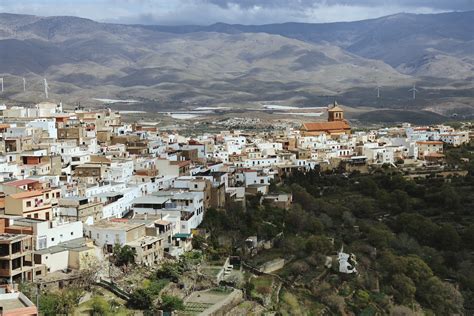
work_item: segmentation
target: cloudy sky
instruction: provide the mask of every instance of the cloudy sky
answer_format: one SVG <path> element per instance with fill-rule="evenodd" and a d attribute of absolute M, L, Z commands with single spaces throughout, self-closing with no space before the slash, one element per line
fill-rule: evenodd
<path fill-rule="evenodd" d="M 474 0 L 0 0 L 0 12 L 41 15 L 45 16 L 60 15 L 68 15 L 84 17 L 100 21 L 124 23 L 163 24 L 173 25 L 180 24 L 198 24 L 205 25 L 219 22 L 249 24 L 277 23 L 290 21 L 307 22 L 322 22 L 351 21 L 378 17 L 401 12 L 420 13 L 434 13 L 450 11 L 461 11 L 474 10 Z"/>

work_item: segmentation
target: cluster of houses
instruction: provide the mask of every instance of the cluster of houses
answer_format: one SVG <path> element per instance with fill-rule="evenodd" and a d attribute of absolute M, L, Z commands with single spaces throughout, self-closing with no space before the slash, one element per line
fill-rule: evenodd
<path fill-rule="evenodd" d="M 232 205 L 245 206 L 248 195 L 259 195 L 277 207 L 288 208 L 291 204 L 291 194 L 273 194 L 269 190 L 271 183 L 297 170 L 323 169 L 365 170 L 372 165 L 409 163 L 420 164 L 443 164 L 443 144 L 457 146 L 470 141 L 469 131 L 458 131 L 446 126 L 414 127 L 409 125 L 369 131 L 352 131 L 341 107 L 336 103 L 328 108 L 328 121 L 303 124 L 299 130 L 290 128 L 268 132 L 251 132 L 232 130 L 196 135 L 162 131 L 154 126 L 124 123 L 119 113 L 109 110 L 83 110 L 65 111 L 61 104 L 44 102 L 30 108 L 0 106 L 0 279 L 9 285 L 31 280 L 45 286 L 64 281 L 69 272 L 84 269 L 92 257 L 103 261 L 113 250 L 115 245 L 130 246 L 135 252 L 135 263 L 152 266 L 167 256 L 177 257 L 192 248 L 192 240 L 208 208 L 225 209 Z"/>

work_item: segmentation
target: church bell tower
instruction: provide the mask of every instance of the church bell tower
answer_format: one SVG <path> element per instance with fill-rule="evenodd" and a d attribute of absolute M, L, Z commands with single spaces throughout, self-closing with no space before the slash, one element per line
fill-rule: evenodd
<path fill-rule="evenodd" d="M 336 101 L 335 101 L 332 107 L 328 109 L 328 120 L 329 122 L 338 121 L 344 121 L 344 110 L 338 105 Z"/>

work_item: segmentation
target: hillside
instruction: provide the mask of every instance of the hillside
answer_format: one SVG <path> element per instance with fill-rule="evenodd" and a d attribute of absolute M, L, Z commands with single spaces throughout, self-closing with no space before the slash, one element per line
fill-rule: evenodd
<path fill-rule="evenodd" d="M 155 103 L 157 107 L 173 108 L 185 104 L 216 104 L 276 100 L 283 101 L 298 98 L 303 104 L 309 104 L 323 96 L 338 96 L 344 100 L 345 94 L 356 89 L 367 91 L 362 100 L 373 93 L 373 88 L 378 84 L 388 90 L 405 91 L 416 81 L 422 80 L 428 89 L 455 85 L 462 90 L 472 87 L 468 79 L 472 77 L 474 55 L 472 49 L 474 33 L 472 22 L 474 12 L 420 15 L 403 14 L 359 22 L 318 24 L 290 23 L 257 26 L 231 25 L 220 23 L 209 26 L 152 26 L 108 24 L 75 17 L 41 17 L 0 13 L 0 75 L 5 78 L 6 89 L 3 98 L 21 102 L 37 101 L 41 96 L 43 76 L 49 80 L 51 97 L 91 103 L 94 97 L 132 98 Z M 27 78 L 27 91 L 23 93 L 21 76 Z M 364 102 L 359 99 L 347 105 L 357 106 Z M 396 106 L 402 102 L 394 98 L 389 106 Z"/>
<path fill-rule="evenodd" d="M 287 210 L 280 209 L 270 203 L 261 202 L 258 197 L 248 198 L 246 211 L 236 206 L 223 212 L 212 210 L 207 211 L 203 226 L 211 232 L 210 242 L 205 243 L 207 254 L 241 255 L 248 265 L 261 268 L 274 260 L 286 260 L 282 268 L 249 280 L 245 287 L 249 299 L 259 302 L 269 311 L 277 311 L 284 315 L 472 315 L 473 305 L 474 274 L 472 274 L 474 225 L 472 218 L 473 163 L 462 162 L 460 157 L 472 156 L 472 145 L 459 148 L 447 148 L 448 165 L 468 170 L 465 176 L 454 176 L 448 180 L 431 175 L 424 179 L 409 180 L 398 168 L 385 167 L 368 174 L 338 174 L 316 171 L 295 174 L 285 179 L 284 183 L 270 186 L 274 193 L 293 193 L 293 206 Z M 336 255 L 342 248 L 344 252 L 354 254 L 357 274 L 346 274 L 340 271 L 335 261 Z M 248 236 L 258 236 L 259 240 L 272 240 L 273 247 L 249 253 L 241 250 Z"/>

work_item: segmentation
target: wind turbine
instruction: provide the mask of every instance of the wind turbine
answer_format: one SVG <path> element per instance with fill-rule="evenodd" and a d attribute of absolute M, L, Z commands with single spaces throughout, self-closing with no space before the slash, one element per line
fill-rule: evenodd
<path fill-rule="evenodd" d="M 44 78 L 44 90 L 46 99 L 48 99 L 48 84 L 46 78 Z"/>
<path fill-rule="evenodd" d="M 380 98 L 380 87 L 378 84 L 376 88 L 377 94 L 377 98 Z"/>
<path fill-rule="evenodd" d="M 416 88 L 416 84 L 414 84 L 412 89 L 408 90 L 413 92 L 413 100 L 417 99 L 416 98 L 416 92 L 418 92 L 418 90 Z"/>
<path fill-rule="evenodd" d="M 23 90 L 25 93 L 26 89 L 26 80 L 23 76 Z"/>

